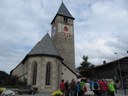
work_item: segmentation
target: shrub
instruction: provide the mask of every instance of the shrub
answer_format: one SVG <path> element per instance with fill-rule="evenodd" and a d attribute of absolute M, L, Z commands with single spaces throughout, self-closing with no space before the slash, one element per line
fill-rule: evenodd
<path fill-rule="evenodd" d="M 62 96 L 63 94 L 59 89 L 58 91 L 54 91 L 52 94 L 52 96 Z"/>
<path fill-rule="evenodd" d="M 0 94 L 7 89 L 1 87 L 0 90 Z"/>

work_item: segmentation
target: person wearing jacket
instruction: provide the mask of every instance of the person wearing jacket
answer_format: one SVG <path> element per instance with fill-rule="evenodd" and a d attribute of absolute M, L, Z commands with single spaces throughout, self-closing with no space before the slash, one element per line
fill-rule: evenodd
<path fill-rule="evenodd" d="M 96 80 L 94 80 L 91 85 L 92 90 L 95 94 L 95 96 L 101 96 L 100 90 L 100 86 L 98 81 Z"/>
<path fill-rule="evenodd" d="M 111 96 L 115 96 L 114 92 L 115 94 L 115 86 L 113 85 L 115 85 L 113 81 L 111 80 L 110 79 L 108 83 L 108 87 L 110 95 Z"/>
<path fill-rule="evenodd" d="M 101 92 L 101 96 L 108 96 L 108 86 L 106 82 L 105 83 L 105 79 L 104 81 L 103 79 L 99 81 L 100 88 Z"/>

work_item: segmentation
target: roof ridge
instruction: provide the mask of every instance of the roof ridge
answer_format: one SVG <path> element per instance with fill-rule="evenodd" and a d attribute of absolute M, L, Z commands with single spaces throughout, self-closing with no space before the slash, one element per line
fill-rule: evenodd
<path fill-rule="evenodd" d="M 46 44 L 46 39 L 44 39 L 44 49 Z M 47 38 L 45 36 L 49 34 L 47 33 L 44 37 Z M 43 39 L 43 38 L 39 41 L 41 42 Z M 43 51 L 43 48 L 42 49 Z"/>
<path fill-rule="evenodd" d="M 52 41 L 52 40 L 49 34 L 48 33 L 36 44 L 28 54 L 29 55 L 43 55 L 56 56 L 62 58 L 56 48 L 53 42 Z"/>

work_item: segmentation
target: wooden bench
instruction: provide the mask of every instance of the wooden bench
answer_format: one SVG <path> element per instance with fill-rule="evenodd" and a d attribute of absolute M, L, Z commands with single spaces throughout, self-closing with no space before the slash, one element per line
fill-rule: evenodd
<path fill-rule="evenodd" d="M 37 92 L 38 88 L 36 87 L 31 87 L 33 88 L 27 87 L 29 88 L 25 87 L 27 88 L 20 88 L 17 90 L 18 94 L 21 94 L 19 95 L 27 93 L 28 94 L 35 94 Z"/>

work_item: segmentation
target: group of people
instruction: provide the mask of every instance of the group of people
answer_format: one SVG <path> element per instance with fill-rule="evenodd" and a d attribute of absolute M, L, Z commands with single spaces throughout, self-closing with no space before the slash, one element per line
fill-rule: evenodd
<path fill-rule="evenodd" d="M 65 83 L 64 79 L 63 79 L 60 84 L 60 89 L 63 93 L 63 96 L 115 96 L 114 94 L 116 90 L 116 88 L 114 82 L 111 80 L 104 80 L 106 79 L 102 80 L 104 79 L 100 80 L 96 80 L 82 79 L 81 80 L 76 82 L 73 78 L 70 83 L 67 81 Z"/>

